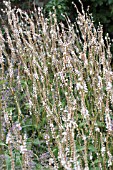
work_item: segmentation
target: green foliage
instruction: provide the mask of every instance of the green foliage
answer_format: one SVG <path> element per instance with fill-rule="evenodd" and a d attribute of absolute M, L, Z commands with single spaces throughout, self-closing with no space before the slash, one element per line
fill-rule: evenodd
<path fill-rule="evenodd" d="M 50 14 L 48 13 L 50 12 L 54 13 L 56 10 L 56 14 L 58 21 L 58 22 L 66 20 L 65 19 L 63 15 L 65 15 L 63 14 L 69 15 L 69 8 L 67 4 L 68 0 L 51 0 L 46 4 L 45 9 L 46 15 Z"/>

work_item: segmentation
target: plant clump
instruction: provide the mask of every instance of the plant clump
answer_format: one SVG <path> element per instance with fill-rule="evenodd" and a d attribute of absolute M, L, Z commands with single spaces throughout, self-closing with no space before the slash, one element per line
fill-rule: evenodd
<path fill-rule="evenodd" d="M 20 169 L 24 170 L 39 169 L 70 170 L 113 169 L 113 82 L 113 74 L 110 63 L 111 63 L 110 40 L 108 34 L 104 40 L 103 33 L 103 28 L 100 24 L 97 30 L 94 26 L 92 15 L 85 13 L 81 2 L 81 14 L 75 6 L 78 16 L 75 23 L 71 23 L 68 17 L 65 16 L 67 27 L 62 23 L 57 22 L 56 14 L 50 13 L 48 19 L 44 17 L 40 7 L 34 14 L 32 11 L 30 16 L 20 9 L 12 9 L 9 3 L 5 1 L 6 7 L 7 22 L 0 30 L 0 93 L 1 97 L 0 102 L 0 140 L 0 161 L 3 155 L 5 160 L 2 163 L 2 169 Z"/>

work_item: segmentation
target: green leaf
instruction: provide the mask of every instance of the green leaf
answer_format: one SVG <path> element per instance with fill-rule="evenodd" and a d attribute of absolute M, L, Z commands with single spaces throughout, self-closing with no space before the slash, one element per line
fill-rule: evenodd
<path fill-rule="evenodd" d="M 6 162 L 7 170 L 11 170 L 11 160 L 9 155 L 7 154 L 5 154 L 6 160 Z"/>
<path fill-rule="evenodd" d="M 0 80 L 0 85 L 4 84 L 6 81 L 4 80 Z"/>
<path fill-rule="evenodd" d="M 34 145 L 40 145 L 41 143 L 39 139 L 37 137 L 33 142 Z"/>
<path fill-rule="evenodd" d="M 92 163 L 95 164 L 96 164 L 100 162 L 101 161 L 97 159 Z"/>
<path fill-rule="evenodd" d="M 77 148 L 76 151 L 79 152 L 84 150 L 86 148 L 83 146 L 81 146 Z"/>
<path fill-rule="evenodd" d="M 35 127 L 35 125 L 26 125 L 22 126 L 22 128 L 33 127 Z"/>
<path fill-rule="evenodd" d="M 97 121 L 97 125 L 100 127 L 105 127 L 105 123 L 103 122 L 101 122 Z"/>
<path fill-rule="evenodd" d="M 15 110 L 15 108 L 13 107 L 8 107 L 6 110 L 9 112 L 11 112 Z"/>
<path fill-rule="evenodd" d="M 92 152 L 96 152 L 97 151 L 95 147 L 93 145 L 89 145 L 88 149 Z"/>
<path fill-rule="evenodd" d="M 56 158 L 58 155 L 58 148 L 56 148 L 53 150 L 53 154 L 55 155 Z"/>
<path fill-rule="evenodd" d="M 0 146 L 2 146 L 9 147 L 7 145 L 0 141 Z"/>
<path fill-rule="evenodd" d="M 108 0 L 108 3 L 109 5 L 113 3 L 113 0 Z"/>
<path fill-rule="evenodd" d="M 79 124 L 79 127 L 83 127 L 87 124 L 84 122 L 83 122 Z"/>

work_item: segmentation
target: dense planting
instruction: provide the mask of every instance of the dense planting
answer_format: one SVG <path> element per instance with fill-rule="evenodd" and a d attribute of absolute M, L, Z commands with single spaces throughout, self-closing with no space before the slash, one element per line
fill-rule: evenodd
<path fill-rule="evenodd" d="M 67 22 L 67 29 L 63 23 L 58 23 L 55 12 L 49 14 L 49 19 L 44 17 L 39 7 L 35 14 L 31 12 L 31 16 L 19 9 L 11 9 L 10 4 L 6 2 L 6 8 L 5 13 L 7 17 L 7 22 L 0 31 L 0 113 L 0 167 L 5 170 L 14 170 L 18 169 L 27 170 L 47 170 L 78 170 L 103 169 L 101 170 L 113 169 L 113 82 L 113 73 L 111 67 L 111 60 L 112 56 L 110 50 L 110 40 L 108 35 L 103 39 L 103 28 L 100 24 L 97 30 L 94 26 L 92 15 L 85 13 L 81 3 L 81 14 L 75 6 L 78 16 L 75 23 L 71 23 L 68 17 L 65 17 Z"/>

